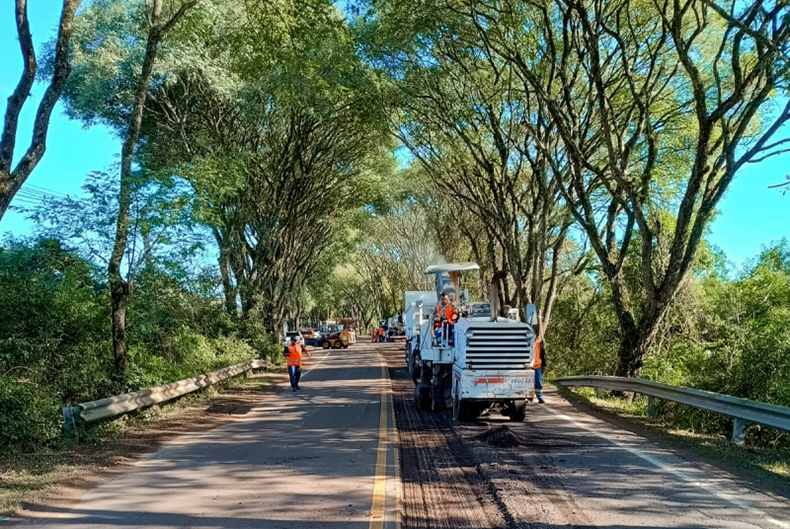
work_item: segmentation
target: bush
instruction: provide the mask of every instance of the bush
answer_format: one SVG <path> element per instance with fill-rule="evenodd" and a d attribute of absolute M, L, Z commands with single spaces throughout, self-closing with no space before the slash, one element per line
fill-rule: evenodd
<path fill-rule="evenodd" d="M 239 322 L 224 312 L 222 301 L 213 296 L 209 288 L 203 296 L 162 269 L 152 266 L 140 274 L 129 302 L 127 317 L 130 369 L 125 380 L 118 380 L 114 373 L 108 296 L 104 273 L 55 240 L 11 240 L 0 249 L 0 373 L 12 373 L 2 379 L 0 402 L 0 441 L 3 445 L 26 444 L 45 444 L 60 436 L 60 407 L 170 383 L 258 357 L 274 357 L 276 347 L 259 325 Z"/>
<path fill-rule="evenodd" d="M 4 449 L 16 445 L 43 444 L 58 437 L 61 431 L 60 422 L 60 407 L 52 389 L 45 386 L 40 386 L 28 381 L 0 375 L 0 420 L 2 424 L 0 431 L 0 448 Z"/>

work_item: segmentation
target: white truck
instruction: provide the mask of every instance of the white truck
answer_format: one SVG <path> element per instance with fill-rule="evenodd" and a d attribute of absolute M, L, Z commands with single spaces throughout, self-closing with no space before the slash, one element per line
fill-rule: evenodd
<path fill-rule="evenodd" d="M 435 276 L 436 288 L 432 305 L 423 300 L 418 314 L 420 323 L 418 333 L 415 327 L 409 336 L 408 310 L 407 306 L 407 361 L 416 385 L 414 396 L 415 403 L 423 410 L 435 410 L 452 406 L 454 419 L 469 419 L 496 405 L 513 421 L 524 420 L 527 396 L 534 390 L 533 350 L 534 332 L 529 324 L 518 321 L 518 311 L 507 309 L 502 317 L 497 307 L 497 293 L 494 286 L 489 303 L 469 303 L 467 294 L 461 291 L 460 272 L 479 269 L 475 262 L 430 266 L 425 272 Z M 433 317 L 434 309 L 442 293 L 449 293 L 459 317 L 455 324 Z M 534 314 L 534 307 L 528 307 L 527 314 Z"/>

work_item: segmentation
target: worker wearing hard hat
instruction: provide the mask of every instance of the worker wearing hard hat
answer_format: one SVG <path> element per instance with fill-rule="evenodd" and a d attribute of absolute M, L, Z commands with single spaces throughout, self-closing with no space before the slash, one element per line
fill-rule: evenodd
<path fill-rule="evenodd" d="M 442 331 L 444 322 L 448 323 L 448 334 L 446 342 L 451 345 L 454 325 L 458 319 L 458 313 L 450 299 L 448 293 L 442 293 L 440 300 L 440 304 L 435 307 L 433 316 L 435 332 L 435 337 L 437 341 L 442 339 Z"/>

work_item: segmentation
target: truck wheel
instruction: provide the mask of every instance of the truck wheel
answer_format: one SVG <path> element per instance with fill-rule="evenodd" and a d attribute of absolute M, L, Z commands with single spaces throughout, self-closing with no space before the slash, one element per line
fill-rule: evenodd
<path fill-rule="evenodd" d="M 524 399 L 520 399 L 513 402 L 513 407 L 510 414 L 510 420 L 516 422 L 523 422 L 525 418 L 526 412 L 526 402 Z"/>
<path fill-rule="evenodd" d="M 342 347 L 342 343 L 338 340 L 332 344 L 332 347 L 335 349 L 339 349 Z"/>
<path fill-rule="evenodd" d="M 328 341 L 324 340 L 321 344 L 322 348 L 324 349 L 328 349 L 330 348 L 330 344 Z"/>
<path fill-rule="evenodd" d="M 415 403 L 421 411 L 429 411 L 431 408 L 431 404 L 432 400 L 430 394 L 430 388 L 423 384 L 419 384 L 415 389 L 414 397 Z"/>
<path fill-rule="evenodd" d="M 412 356 L 411 372 L 412 378 L 415 385 L 420 383 L 421 379 L 420 375 L 422 371 L 422 367 L 421 362 L 418 361 L 418 356 L 416 352 Z"/>
<path fill-rule="evenodd" d="M 350 346 L 348 345 L 344 344 L 342 345 L 343 349 L 346 349 Z"/>

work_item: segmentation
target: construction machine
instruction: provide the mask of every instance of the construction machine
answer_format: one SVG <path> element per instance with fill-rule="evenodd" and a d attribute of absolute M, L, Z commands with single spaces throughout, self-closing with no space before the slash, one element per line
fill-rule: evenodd
<path fill-rule="evenodd" d="M 354 318 L 339 318 L 336 322 L 329 320 L 322 323 L 322 331 L 324 331 L 324 335 L 322 338 L 321 345 L 324 349 L 333 348 L 337 349 L 342 348 L 346 348 L 356 343 L 356 322 Z"/>
<path fill-rule="evenodd" d="M 406 360 L 409 372 L 416 384 L 418 384 L 422 366 L 419 354 L 419 342 L 421 326 L 433 307 L 436 300 L 436 292 L 432 291 L 406 291 L 404 296 L 405 304 L 405 313 L 404 317 L 405 323 L 404 333 L 406 338 L 405 346 L 406 352 Z"/>
<path fill-rule="evenodd" d="M 409 325 L 409 309 L 407 305 L 407 362 L 416 386 L 414 394 L 415 403 L 423 410 L 437 410 L 452 406 L 454 419 L 471 419 L 496 405 L 510 420 L 521 421 L 525 418 L 526 399 L 534 387 L 533 352 L 534 332 L 530 324 L 518 321 L 518 311 L 507 306 L 502 312 L 498 307 L 498 294 L 495 281 L 490 292 L 492 298 L 487 302 L 469 303 L 467 292 L 461 290 L 461 273 L 480 269 L 476 263 L 458 263 L 428 267 L 424 273 L 435 276 L 436 291 L 433 298 L 438 302 L 444 292 L 449 295 L 457 315 L 449 321 L 444 315 L 444 309 L 438 311 L 423 298 L 415 303 L 411 317 L 413 324 Z M 534 314 L 534 306 L 529 306 L 526 311 L 528 315 Z"/>

